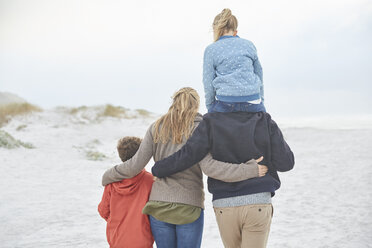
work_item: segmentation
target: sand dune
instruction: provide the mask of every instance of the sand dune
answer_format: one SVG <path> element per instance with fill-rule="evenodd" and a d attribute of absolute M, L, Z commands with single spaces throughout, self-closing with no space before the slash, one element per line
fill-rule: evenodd
<path fill-rule="evenodd" d="M 12 93 L 6 92 L 0 92 L 0 105 L 3 105 L 13 103 L 22 103 L 27 102 L 24 99 Z"/>

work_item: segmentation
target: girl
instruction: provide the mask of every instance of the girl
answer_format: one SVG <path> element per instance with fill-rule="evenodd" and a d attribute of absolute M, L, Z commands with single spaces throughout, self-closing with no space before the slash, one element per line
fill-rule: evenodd
<path fill-rule="evenodd" d="M 235 112 L 239 111 L 254 112 L 265 111 L 264 103 L 262 68 L 260 64 L 255 46 L 251 41 L 240 38 L 237 34 L 237 30 L 238 22 L 235 16 L 232 14 L 230 9 L 224 9 L 221 13 L 216 16 L 213 23 L 214 42 L 206 48 L 204 53 L 203 76 L 203 82 L 205 91 L 206 105 L 209 112 Z"/>
<path fill-rule="evenodd" d="M 202 171 L 209 176 L 218 180 L 230 182 L 240 181 L 250 178 L 264 176 L 267 168 L 257 164 L 258 160 L 251 160 L 247 163 L 235 164 L 220 162 L 212 159 L 211 155 L 207 155 L 203 160 L 186 170 L 165 178 L 157 178 L 153 183 L 149 200 L 142 212 L 149 215 L 151 228 L 156 244 L 158 248 L 197 248 L 201 246 L 204 218 L 204 196 Z M 137 153 L 129 160 L 106 171 L 103 177 L 102 185 L 133 177 L 140 173 L 152 157 L 158 161 L 173 154 L 183 146 L 201 121 L 203 117 L 198 113 L 199 105 L 199 96 L 193 88 L 182 88 L 174 94 L 172 104 L 167 113 L 150 126 L 144 137 Z"/>

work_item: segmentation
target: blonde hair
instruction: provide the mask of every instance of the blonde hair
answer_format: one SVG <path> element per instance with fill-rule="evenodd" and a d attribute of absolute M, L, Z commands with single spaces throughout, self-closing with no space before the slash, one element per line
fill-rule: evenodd
<path fill-rule="evenodd" d="M 194 126 L 194 120 L 198 112 L 200 101 L 198 93 L 194 89 L 189 87 L 185 87 L 177 91 L 173 96 L 173 102 L 169 109 L 167 113 L 157 120 L 154 127 L 154 143 L 167 143 L 170 139 L 173 143 L 178 144 L 182 143 L 184 136 L 187 140 L 190 136 Z"/>
<path fill-rule="evenodd" d="M 217 15 L 214 20 L 212 25 L 214 33 L 214 41 L 216 41 L 226 32 L 231 31 L 229 30 L 236 31 L 237 29 L 238 23 L 237 18 L 233 15 L 232 14 L 231 10 L 227 8 L 226 8 L 222 10 L 222 12 Z"/>

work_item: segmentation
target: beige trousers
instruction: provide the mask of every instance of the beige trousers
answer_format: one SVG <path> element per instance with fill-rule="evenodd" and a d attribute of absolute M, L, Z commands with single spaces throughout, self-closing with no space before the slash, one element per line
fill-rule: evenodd
<path fill-rule="evenodd" d="M 215 213 L 221 237 L 225 248 L 265 248 L 267 243 L 271 222 L 273 212 L 273 208 L 271 204 L 261 204 L 259 205 L 249 205 L 234 207 L 214 208 Z"/>

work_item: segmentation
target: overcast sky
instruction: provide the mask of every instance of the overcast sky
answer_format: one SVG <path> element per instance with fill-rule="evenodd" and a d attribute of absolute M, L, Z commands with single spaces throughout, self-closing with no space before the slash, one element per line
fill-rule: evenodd
<path fill-rule="evenodd" d="M 239 21 L 238 31 L 240 36 L 255 42 L 263 68 L 267 110 L 275 115 L 294 116 L 354 114 L 372 114 L 372 3 L 368 0 L 316 0 L 306 1 L 296 0 L 286 1 L 278 0 L 234 1 L 212 0 L 205 1 L 145 0 L 128 1 L 96 0 L 79 1 L 75 0 L 0 0 L 0 90 L 14 93 L 37 105 L 47 108 L 60 105 L 71 106 L 111 103 L 130 108 L 143 108 L 161 114 L 169 108 L 171 94 L 181 87 L 190 86 L 198 90 L 202 100 L 201 112 L 205 112 L 202 79 L 202 58 L 205 47 L 212 42 L 211 24 L 216 14 L 226 7 L 230 8 Z"/>

